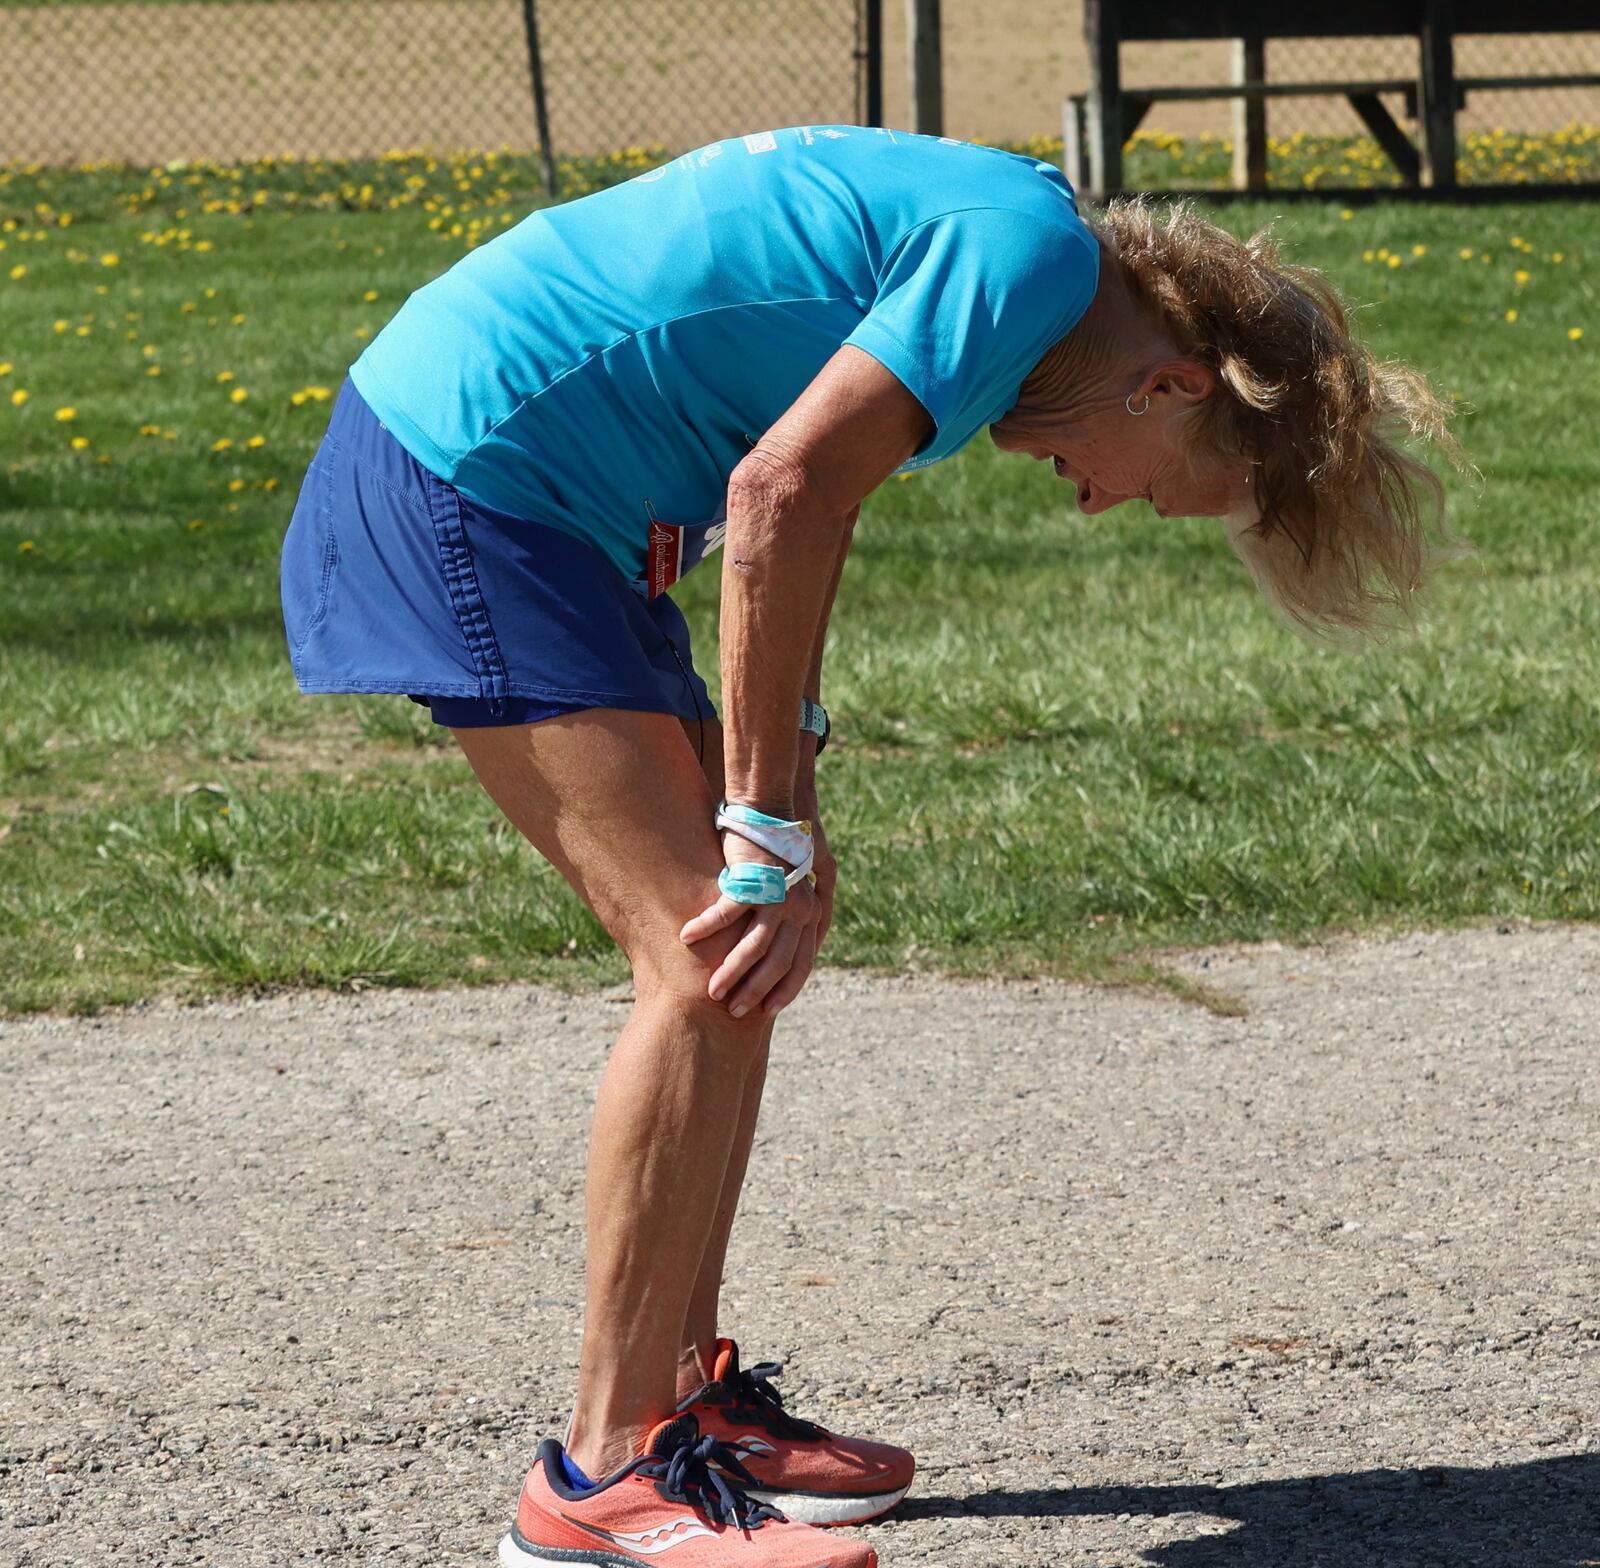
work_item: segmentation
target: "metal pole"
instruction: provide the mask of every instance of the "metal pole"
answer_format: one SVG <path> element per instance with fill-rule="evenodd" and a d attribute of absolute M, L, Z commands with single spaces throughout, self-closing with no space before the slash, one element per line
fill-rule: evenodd
<path fill-rule="evenodd" d="M 914 132 L 940 137 L 943 133 L 940 0 L 906 0 L 907 55 L 909 79 L 909 96 L 912 109 Z"/>
<path fill-rule="evenodd" d="M 864 109 L 864 123 L 869 126 L 880 126 L 883 121 L 882 81 L 883 67 L 882 0 L 858 0 L 863 37 L 856 57 L 863 63 L 865 74 Z"/>
<path fill-rule="evenodd" d="M 550 134 L 547 102 L 535 10 L 535 0 L 524 0 L 522 5 L 535 117 L 544 187 L 547 196 L 554 200 L 556 193 L 556 169 Z"/>

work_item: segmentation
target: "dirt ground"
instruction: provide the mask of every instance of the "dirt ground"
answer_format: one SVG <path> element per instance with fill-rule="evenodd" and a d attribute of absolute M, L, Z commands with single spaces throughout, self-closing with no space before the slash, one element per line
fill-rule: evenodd
<path fill-rule="evenodd" d="M 0 160 L 239 158 L 269 154 L 372 155 L 394 147 L 530 146 L 535 141 L 521 0 L 276 0 L 143 4 L 0 5 Z M 601 151 L 650 141 L 685 147 L 757 127 L 857 118 L 854 0 L 540 0 L 538 8 L 554 141 L 560 151 Z M 1080 0 L 943 0 L 946 128 L 951 135 L 997 140 L 1060 134 L 1063 97 L 1087 84 Z M 1403 41 L 1346 39 L 1269 45 L 1268 77 L 1286 79 L 1413 77 L 1416 50 Z M 1600 72 L 1599 31 L 1583 35 L 1463 39 L 1457 53 L 1461 74 Z M 1600 122 L 1600 88 L 1473 95 L 1462 121 L 1464 129 L 1550 130 L 1575 121 Z M 1127 45 L 1124 80 L 1153 86 L 1227 81 L 1226 45 Z M 1271 104 L 1268 128 L 1356 133 L 1361 128 L 1343 100 L 1316 99 Z M 893 126 L 908 123 L 903 4 L 884 4 L 886 117 Z M 1233 110 L 1228 105 L 1167 105 L 1151 114 L 1150 128 L 1228 134 Z"/>
<path fill-rule="evenodd" d="M 786 1355 L 791 1407 L 836 1426 L 906 1441 L 922 1462 L 912 1499 L 870 1534 L 885 1564 L 969 1568 L 1575 1568 L 1600 1562 L 1600 928 L 1550 928 L 1195 955 L 1187 967 L 1250 1008 L 1225 1018 L 1168 999 L 1040 984 L 975 986 L 826 974 L 786 1019 L 730 1268 L 725 1320 L 752 1358 Z M 628 998 L 511 988 L 434 994 L 294 995 L 241 1004 L 0 1023 L 0 1564 L 267 1567 L 318 1562 L 488 1566 L 535 1442 L 563 1425 L 579 1337 L 580 1151 L 594 1080 Z"/>

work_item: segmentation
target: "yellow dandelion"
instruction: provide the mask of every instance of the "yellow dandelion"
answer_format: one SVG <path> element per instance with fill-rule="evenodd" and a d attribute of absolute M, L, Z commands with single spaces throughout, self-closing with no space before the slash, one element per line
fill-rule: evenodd
<path fill-rule="evenodd" d="M 52 323 L 54 331 L 59 334 L 67 331 L 70 325 L 69 321 L 63 318 L 57 318 Z"/>
<path fill-rule="evenodd" d="M 213 248 L 212 242 L 208 240 L 203 240 L 195 243 L 193 249 L 198 252 L 210 252 Z"/>
<path fill-rule="evenodd" d="M 207 287 L 203 292 L 203 297 L 207 299 L 211 299 L 216 297 L 217 290 L 213 287 Z"/>
<path fill-rule="evenodd" d="M 1531 273 L 1525 270 L 1518 269 L 1513 275 L 1514 284 L 1520 288 L 1526 285 L 1531 280 Z"/>
<path fill-rule="evenodd" d="M 243 314 L 235 314 L 230 319 L 230 323 L 235 326 L 243 325 L 248 318 Z"/>
<path fill-rule="evenodd" d="M 1519 313 L 1515 308 L 1506 310 L 1504 319 L 1509 323 L 1514 323 L 1518 318 Z"/>
<path fill-rule="evenodd" d="M 73 450 L 86 450 L 91 444 L 89 438 L 82 436 L 76 436 L 71 439 L 70 445 Z"/>
<path fill-rule="evenodd" d="M 249 395 L 247 389 L 240 387 L 236 387 L 229 394 L 230 401 L 236 403 L 241 403 L 247 399 Z"/>
<path fill-rule="evenodd" d="M 1464 247 L 1458 253 L 1460 259 L 1464 261 L 1469 261 L 1474 258 L 1475 252 L 1469 247 Z"/>
<path fill-rule="evenodd" d="M 12 362 L 0 362 L 0 376 L 11 374 L 14 368 Z"/>
<path fill-rule="evenodd" d="M 34 541 L 30 539 L 25 539 L 19 543 L 18 550 L 19 554 L 29 554 L 34 552 L 36 547 Z"/>
<path fill-rule="evenodd" d="M 153 364 L 147 367 L 146 372 L 147 376 L 154 377 L 161 375 L 162 371 L 161 367 L 157 364 Z"/>
<path fill-rule="evenodd" d="M 55 419 L 59 422 L 69 422 L 77 418 L 77 409 L 72 406 L 61 406 L 55 412 Z"/>
<path fill-rule="evenodd" d="M 235 373 L 226 370 L 218 373 L 216 380 L 220 383 L 227 383 L 235 380 Z"/>
<path fill-rule="evenodd" d="M 1341 220 L 1346 221 L 1353 220 L 1354 214 L 1350 208 L 1342 209 L 1339 215 Z"/>
<path fill-rule="evenodd" d="M 1397 255 L 1390 255 L 1387 259 L 1387 265 L 1392 269 L 1399 268 L 1402 264 L 1402 258 Z"/>
<path fill-rule="evenodd" d="M 231 448 L 233 444 L 232 439 L 224 437 L 217 440 L 211 445 L 210 450 L 215 453 L 219 453 L 227 450 Z"/>
<path fill-rule="evenodd" d="M 14 281 L 19 280 L 25 276 L 27 271 L 26 264 L 18 263 L 10 267 L 9 274 L 10 279 Z"/>
<path fill-rule="evenodd" d="M 362 297 L 363 301 L 368 303 L 376 301 L 379 297 L 378 291 L 374 289 L 370 289 L 365 291 Z"/>
<path fill-rule="evenodd" d="M 228 487 L 229 493 L 237 493 L 245 488 L 245 481 L 241 478 L 235 478 L 229 482 Z"/>
<path fill-rule="evenodd" d="M 187 526 L 190 531 L 196 531 L 200 529 L 204 526 L 203 520 L 197 518 L 189 520 Z"/>
<path fill-rule="evenodd" d="M 1584 328 L 1575 326 L 1568 329 L 1567 336 L 1570 340 L 1576 342 L 1581 340 L 1584 335 Z"/>
<path fill-rule="evenodd" d="M 249 438 L 245 443 L 246 448 L 257 449 L 265 446 L 265 440 L 264 436 L 257 434 Z"/>
<path fill-rule="evenodd" d="M 1557 251 L 1552 253 L 1549 258 L 1552 263 L 1559 264 L 1564 261 L 1564 252 Z"/>
<path fill-rule="evenodd" d="M 113 252 L 105 252 L 100 255 L 99 260 L 101 265 L 107 267 L 116 267 L 119 263 L 119 257 L 117 253 Z"/>
<path fill-rule="evenodd" d="M 1362 258 L 1365 263 L 1372 263 L 1375 259 L 1375 252 L 1369 248 L 1362 253 Z"/>
<path fill-rule="evenodd" d="M 268 491 L 272 491 L 277 489 L 279 485 L 279 480 L 276 476 L 272 476 L 263 481 L 262 488 Z"/>
<path fill-rule="evenodd" d="M 298 390 L 291 394 L 291 402 L 295 407 L 302 406 L 308 399 L 308 393 Z"/>
<path fill-rule="evenodd" d="M 1412 255 L 1419 258 L 1426 255 L 1427 251 L 1426 245 L 1422 244 L 1414 244 L 1412 247 Z"/>
<path fill-rule="evenodd" d="M 162 434 L 161 427 L 155 424 L 144 424 L 138 427 L 138 434 L 143 437 L 157 437 Z"/>
<path fill-rule="evenodd" d="M 89 336 L 91 332 L 91 328 L 86 325 L 81 325 L 75 329 L 75 335 L 81 338 Z"/>
<path fill-rule="evenodd" d="M 11 393 L 10 400 L 13 406 L 20 406 L 27 402 L 30 395 L 28 391 L 19 387 Z"/>

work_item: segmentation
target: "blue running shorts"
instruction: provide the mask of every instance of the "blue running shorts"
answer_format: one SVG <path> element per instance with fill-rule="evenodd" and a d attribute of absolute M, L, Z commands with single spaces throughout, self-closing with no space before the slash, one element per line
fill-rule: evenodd
<path fill-rule="evenodd" d="M 430 707 L 435 721 L 455 728 L 515 724 L 598 706 L 664 712 L 690 721 L 715 715 L 707 689 L 693 667 L 687 625 L 669 595 L 649 599 L 594 547 L 566 533 L 476 504 L 423 467 L 385 427 L 347 379 L 338 396 L 327 432 L 306 473 L 281 552 L 281 600 L 291 659 L 299 688 L 308 693 L 402 693 Z"/>

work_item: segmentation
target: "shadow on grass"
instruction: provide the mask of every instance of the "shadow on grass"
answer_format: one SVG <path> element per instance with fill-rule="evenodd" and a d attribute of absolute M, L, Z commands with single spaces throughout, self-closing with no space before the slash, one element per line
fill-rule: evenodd
<path fill-rule="evenodd" d="M 896 1518 L 1065 1518 L 1091 1515 L 1200 1513 L 1238 1522 L 1230 1532 L 1143 1548 L 1143 1561 L 1164 1568 L 1460 1568 L 1591 1568 L 1600 1562 L 1600 1452 L 1484 1469 L 1433 1467 L 1309 1476 L 1233 1486 L 1099 1487 L 977 1492 L 963 1498 L 944 1496 L 913 1497 L 897 1512 Z"/>

